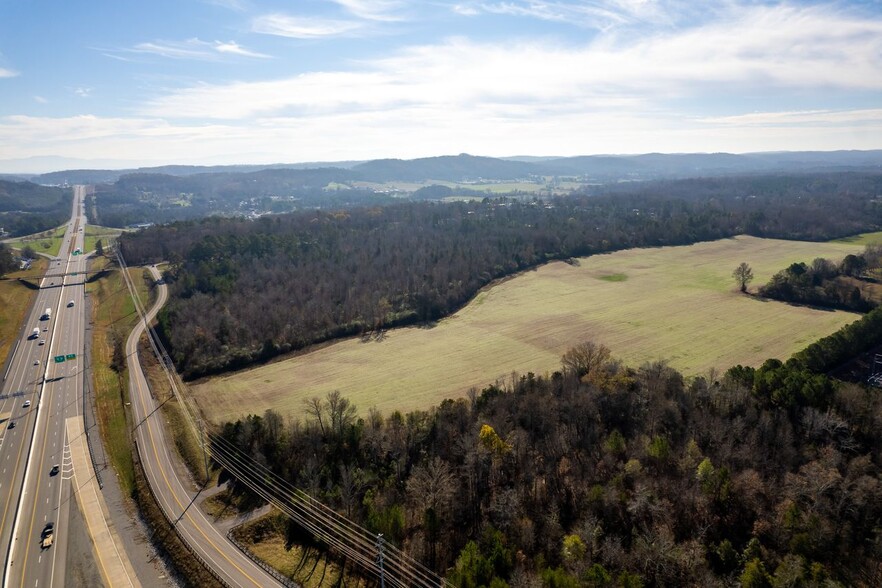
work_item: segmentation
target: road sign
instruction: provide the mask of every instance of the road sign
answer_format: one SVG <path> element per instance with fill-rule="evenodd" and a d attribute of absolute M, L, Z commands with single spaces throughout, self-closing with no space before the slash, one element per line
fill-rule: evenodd
<path fill-rule="evenodd" d="M 76 359 L 76 354 L 66 354 L 65 359 L 68 360 L 72 360 Z"/>
<path fill-rule="evenodd" d="M 65 356 L 63 355 L 57 355 L 59 356 L 55 356 L 54 359 L 55 363 L 61 363 L 65 361 Z"/>

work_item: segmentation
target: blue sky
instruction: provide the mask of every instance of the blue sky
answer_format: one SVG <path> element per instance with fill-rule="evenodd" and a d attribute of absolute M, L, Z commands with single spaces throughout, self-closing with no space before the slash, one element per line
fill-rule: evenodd
<path fill-rule="evenodd" d="M 38 171 L 68 162 L 94 168 L 181 163 L 199 164 L 328 161 L 468 153 L 493 156 L 620 153 L 864 149 L 882 148 L 882 0 L 811 2 L 641 0 L 549 1 L 507 0 L 301 0 L 293 3 L 240 0 L 65 0 L 0 0 L 0 171 Z"/>

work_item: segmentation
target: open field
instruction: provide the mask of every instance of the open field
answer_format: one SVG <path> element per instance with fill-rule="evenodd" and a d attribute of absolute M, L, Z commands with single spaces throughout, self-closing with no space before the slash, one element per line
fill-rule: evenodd
<path fill-rule="evenodd" d="M 90 252 L 95 250 L 97 241 L 102 239 L 102 245 L 106 248 L 113 243 L 123 231 L 120 229 L 98 226 L 99 225 L 86 225 L 84 232 L 84 252 Z"/>
<path fill-rule="evenodd" d="M 27 246 L 31 246 L 35 252 L 53 256 L 58 255 L 67 226 L 64 225 L 60 227 L 8 241 L 8 244 L 12 247 L 21 249 Z"/>
<path fill-rule="evenodd" d="M 6 359 L 13 344 L 19 335 L 25 315 L 37 293 L 36 289 L 29 288 L 14 278 L 23 277 L 33 278 L 36 283 L 47 269 L 48 260 L 41 258 L 32 263 L 29 270 L 12 272 L 7 275 L 8 279 L 0 280 L 0 334 L 0 366 Z"/>
<path fill-rule="evenodd" d="M 875 245 L 882 245 L 882 232 L 877 232 L 873 233 L 868 233 L 847 237 L 833 241 L 836 243 L 850 244 L 855 245 L 864 246 L 872 244 Z"/>
<path fill-rule="evenodd" d="M 561 355 L 578 341 L 591 340 L 610 346 L 614 356 L 635 367 L 646 361 L 665 359 L 687 375 L 701 374 L 712 367 L 726 369 L 738 363 L 757 366 L 769 357 L 787 358 L 794 352 L 856 319 L 859 315 L 793 306 L 740 294 L 731 274 L 741 260 L 751 264 L 755 275 L 754 288 L 766 282 L 776 272 L 794 262 L 823 257 L 837 260 L 864 247 L 845 243 L 813 243 L 741 237 L 687 246 L 629 250 L 581 259 L 577 267 L 557 261 L 504 281 L 479 293 L 465 308 L 431 328 L 410 327 L 389 331 L 380 341 L 351 338 L 300 356 L 196 384 L 191 388 L 207 418 L 218 423 L 247 413 L 262 414 L 268 407 L 292 416 L 302 412 L 303 400 L 337 390 L 350 399 L 363 415 L 373 406 L 385 413 L 431 407 L 446 398 L 464 397 L 470 387 L 480 388 L 509 378 L 513 370 L 542 374 L 559 369 Z"/>

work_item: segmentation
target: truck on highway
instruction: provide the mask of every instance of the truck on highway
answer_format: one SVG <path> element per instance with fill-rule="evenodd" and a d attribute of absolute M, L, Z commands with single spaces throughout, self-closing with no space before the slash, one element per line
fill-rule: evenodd
<path fill-rule="evenodd" d="M 35 339 L 39 337 L 39 332 L 40 332 L 39 328 L 34 328 L 30 337 L 28 338 Z"/>
<path fill-rule="evenodd" d="M 46 308 L 42 316 L 41 315 L 41 320 L 50 320 L 51 318 L 51 308 Z"/>

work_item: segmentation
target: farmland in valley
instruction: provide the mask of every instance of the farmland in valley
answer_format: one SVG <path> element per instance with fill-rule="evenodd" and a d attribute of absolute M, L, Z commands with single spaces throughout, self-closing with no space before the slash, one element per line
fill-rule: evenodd
<path fill-rule="evenodd" d="M 646 361 L 664 359 L 687 375 L 701 374 L 713 367 L 725 370 L 734 364 L 757 365 L 769 357 L 783 358 L 856 319 L 859 315 L 789 305 L 740 294 L 731 272 L 743 260 L 752 266 L 755 276 L 753 290 L 790 263 L 824 257 L 836 260 L 864 249 L 861 243 L 818 243 L 783 241 L 742 236 L 693 246 L 635 249 L 580 259 L 577 264 L 554 262 L 504 281 L 482 291 L 464 309 L 428 328 L 413 327 L 391 330 L 378 340 L 347 339 L 305 354 L 252 369 L 206 380 L 191 387 L 207 418 L 218 423 L 247 413 L 262 414 L 268 407 L 292 416 L 302 412 L 303 400 L 337 390 L 352 401 L 363 415 L 373 406 L 385 414 L 433 406 L 444 399 L 464 396 L 470 388 L 510 379 L 512 370 L 542 374 L 559 369 L 561 354 L 578 342 L 592 340 L 609 346 L 616 357 L 635 367 Z"/>

